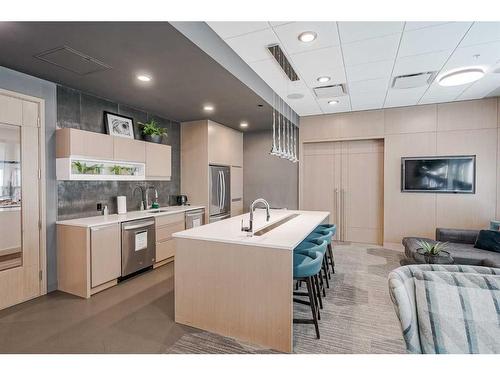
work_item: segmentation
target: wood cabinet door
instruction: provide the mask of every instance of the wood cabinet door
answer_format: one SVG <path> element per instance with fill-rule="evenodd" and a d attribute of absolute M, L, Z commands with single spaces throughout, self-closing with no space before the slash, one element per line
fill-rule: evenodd
<path fill-rule="evenodd" d="M 243 206 L 243 200 L 241 199 L 234 201 L 231 202 L 231 216 L 237 216 L 243 214 L 244 211 Z"/>
<path fill-rule="evenodd" d="M 145 142 L 137 140 L 129 139 L 121 137 L 113 137 L 113 160 L 118 161 L 125 161 L 134 162 L 145 163 L 146 159 L 146 149 Z"/>
<path fill-rule="evenodd" d="M 113 137 L 106 134 L 97 133 L 93 132 L 66 128 L 56 130 L 56 158 L 66 158 L 70 156 L 76 156 L 107 160 L 113 160 Z"/>
<path fill-rule="evenodd" d="M 243 197 L 243 168 L 239 167 L 232 166 L 231 169 L 231 177 L 230 175 L 231 183 L 231 187 L 230 185 L 231 193 L 231 198 L 232 200 L 237 199 L 242 199 Z"/>
<path fill-rule="evenodd" d="M 91 287 L 93 288 L 107 282 L 118 278 L 121 274 L 121 249 L 120 224 L 112 224 L 110 225 L 101 226 L 91 228 Z"/>
<path fill-rule="evenodd" d="M 208 155 L 210 164 L 214 164 L 243 167 L 243 133 L 219 124 L 210 121 L 208 127 Z"/>
<path fill-rule="evenodd" d="M 146 142 L 146 178 L 170 179 L 171 175 L 171 146 Z"/>

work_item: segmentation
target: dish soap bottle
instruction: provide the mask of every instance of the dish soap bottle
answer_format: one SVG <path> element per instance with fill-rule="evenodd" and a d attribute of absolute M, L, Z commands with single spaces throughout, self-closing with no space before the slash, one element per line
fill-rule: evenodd
<path fill-rule="evenodd" d="M 109 206 L 105 205 L 103 210 L 103 214 L 104 216 L 108 216 L 109 210 L 108 211 L 108 207 Z"/>

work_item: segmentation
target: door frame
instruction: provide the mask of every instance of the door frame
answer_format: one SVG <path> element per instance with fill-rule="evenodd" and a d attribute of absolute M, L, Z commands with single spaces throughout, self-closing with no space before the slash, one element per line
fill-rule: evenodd
<path fill-rule="evenodd" d="M 41 98 L 31 96 L 12 91 L 7 90 L 0 88 L 0 95 L 6 96 L 35 103 L 38 105 L 38 137 L 39 145 L 38 149 L 39 169 L 40 169 L 39 176 L 38 190 L 39 196 L 39 220 L 40 224 L 39 229 L 39 271 L 42 275 L 39 279 L 39 296 L 47 294 L 47 264 L 46 241 L 46 180 L 45 127 L 45 100 Z"/>

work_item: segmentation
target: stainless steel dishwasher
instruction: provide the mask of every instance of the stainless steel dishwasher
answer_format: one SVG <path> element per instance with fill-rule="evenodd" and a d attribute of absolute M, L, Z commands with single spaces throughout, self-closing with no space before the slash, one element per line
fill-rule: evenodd
<path fill-rule="evenodd" d="M 185 214 L 185 228 L 188 229 L 195 227 L 200 226 L 205 224 L 204 220 L 205 218 L 205 210 L 203 209 L 193 209 L 195 210 L 186 211 Z"/>
<path fill-rule="evenodd" d="M 153 265 L 155 260 L 155 223 L 154 219 L 142 219 L 140 220 L 129 221 L 121 224 L 122 242 L 122 253 L 121 276 L 123 277 Z"/>

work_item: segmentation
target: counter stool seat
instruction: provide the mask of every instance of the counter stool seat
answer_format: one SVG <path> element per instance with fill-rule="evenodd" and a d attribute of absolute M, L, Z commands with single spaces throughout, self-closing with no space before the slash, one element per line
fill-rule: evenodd
<path fill-rule="evenodd" d="M 333 275 L 335 272 L 335 265 L 333 253 L 333 237 L 336 233 L 336 224 L 322 224 L 317 226 L 313 232 L 305 239 L 308 240 L 319 238 L 328 233 L 332 233 L 328 241 L 327 249 L 327 256 L 326 254 L 327 263 L 331 268 Z M 331 273 L 328 272 L 329 278 Z"/>

